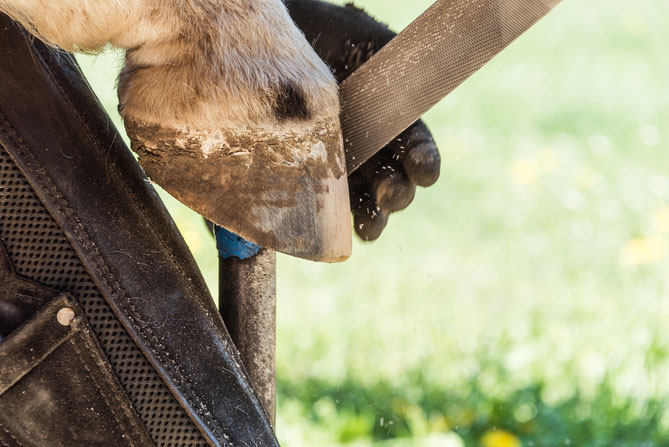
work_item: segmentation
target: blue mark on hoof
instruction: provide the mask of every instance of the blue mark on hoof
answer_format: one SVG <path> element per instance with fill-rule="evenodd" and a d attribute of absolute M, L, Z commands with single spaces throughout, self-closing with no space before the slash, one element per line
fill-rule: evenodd
<path fill-rule="evenodd" d="M 217 244 L 217 248 L 219 252 L 219 256 L 225 259 L 236 257 L 242 260 L 250 258 L 258 254 L 262 247 L 239 236 L 219 226 L 215 226 L 215 233 Z"/>

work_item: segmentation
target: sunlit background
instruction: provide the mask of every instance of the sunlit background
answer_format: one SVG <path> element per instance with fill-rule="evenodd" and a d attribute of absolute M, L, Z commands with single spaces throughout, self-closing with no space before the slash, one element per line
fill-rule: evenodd
<path fill-rule="evenodd" d="M 657 0 L 566 0 L 548 17 L 428 114 L 427 119 L 443 154 L 442 178 L 436 186 L 419 192 L 412 207 L 392 218 L 382 239 L 372 244 L 355 243 L 353 259 L 341 265 L 324 265 L 278 256 L 278 436 L 285 446 L 426 446 L 430 447 L 609 446 L 669 446 L 669 146 L 669 2 Z M 214 292 L 217 286 L 216 250 L 199 217 L 162 194 Z M 114 83 L 123 56 L 107 52 L 100 56 L 79 58 L 89 79 L 118 124 Z M 360 0 L 356 3 L 396 29 L 403 28 L 432 2 L 428 0 Z"/>

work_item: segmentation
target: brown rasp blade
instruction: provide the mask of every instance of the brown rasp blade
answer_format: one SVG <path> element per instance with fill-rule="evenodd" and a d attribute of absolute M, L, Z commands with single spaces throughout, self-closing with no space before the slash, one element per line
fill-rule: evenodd
<path fill-rule="evenodd" d="M 562 0 L 437 0 L 430 8 L 341 84 L 342 111 L 341 116 L 348 172 L 352 172 L 474 73 L 556 6 Z"/>

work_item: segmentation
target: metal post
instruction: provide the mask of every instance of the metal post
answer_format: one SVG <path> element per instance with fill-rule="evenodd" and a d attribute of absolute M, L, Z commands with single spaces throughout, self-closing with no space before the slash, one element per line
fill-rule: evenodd
<path fill-rule="evenodd" d="M 275 362 L 276 306 L 276 255 L 273 251 L 261 248 L 217 226 L 216 231 L 217 244 L 219 251 L 219 309 L 231 337 L 240 353 L 242 361 L 273 425 L 275 422 Z"/>

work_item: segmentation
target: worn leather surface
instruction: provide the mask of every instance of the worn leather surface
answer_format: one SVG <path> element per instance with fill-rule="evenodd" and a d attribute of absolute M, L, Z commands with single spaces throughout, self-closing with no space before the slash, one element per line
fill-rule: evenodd
<path fill-rule="evenodd" d="M 17 95 L 0 95 L 0 141 L 27 178 L 46 207 L 62 228 L 92 277 L 119 319 L 210 443 L 215 446 L 242 445 L 278 446 L 273 431 L 243 368 L 218 312 L 192 257 L 169 215 L 88 87 L 70 55 L 47 48 L 37 40 L 26 38 L 8 18 L 0 15 L 0 41 L 8 50 L 7 60 L 13 61 L 0 69 L 0 86 Z"/>
<path fill-rule="evenodd" d="M 0 240 L 0 337 L 5 337 L 40 309 L 47 301 L 56 296 L 58 292 L 29 279 L 17 275 L 4 246 Z M 0 363 L 0 375 L 5 366 Z"/>
<path fill-rule="evenodd" d="M 135 447 L 152 446 L 153 442 L 114 377 L 110 366 L 86 323 L 83 312 L 73 300 L 61 294 L 47 304 L 22 326 L 10 334 L 0 345 L 0 445 L 18 446 L 51 447 Z M 67 320 L 58 321 L 58 314 L 63 309 L 73 311 L 74 318 L 68 325 Z"/>

